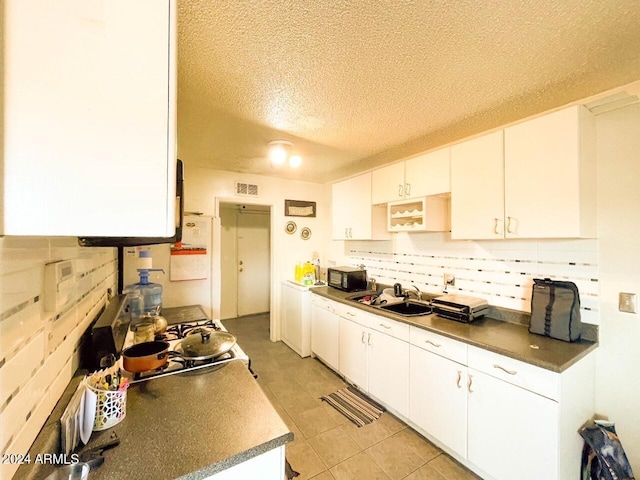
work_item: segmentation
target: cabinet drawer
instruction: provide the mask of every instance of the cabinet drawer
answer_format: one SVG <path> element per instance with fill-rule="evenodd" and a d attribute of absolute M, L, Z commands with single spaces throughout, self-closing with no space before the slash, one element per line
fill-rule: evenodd
<path fill-rule="evenodd" d="M 371 319 L 369 323 L 369 327 L 375 330 L 398 339 L 409 343 L 410 333 L 410 326 L 378 315 L 370 315 Z"/>
<path fill-rule="evenodd" d="M 311 304 L 323 309 L 335 312 L 335 308 L 336 302 L 320 296 L 315 294 L 311 296 Z"/>
<path fill-rule="evenodd" d="M 432 352 L 461 364 L 467 365 L 467 344 L 423 329 L 411 326 L 410 329 L 410 343 L 413 345 L 428 351 Z"/>
<path fill-rule="evenodd" d="M 491 376 L 521 387 L 538 394 L 554 400 L 559 400 L 560 375 L 551 371 L 543 369 L 527 363 L 523 362 L 472 346 L 468 346 L 468 366 Z"/>
<path fill-rule="evenodd" d="M 335 312 L 342 317 L 360 324 L 363 324 L 363 320 L 358 318 L 366 316 L 366 312 L 363 311 L 356 308 L 339 302 L 335 302 Z"/>

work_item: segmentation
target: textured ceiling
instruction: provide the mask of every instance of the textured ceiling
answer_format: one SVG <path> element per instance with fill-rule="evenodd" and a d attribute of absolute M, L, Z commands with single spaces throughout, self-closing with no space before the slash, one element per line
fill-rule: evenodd
<path fill-rule="evenodd" d="M 308 0 L 238 1 L 178 0 L 178 155 L 189 164 L 228 170 L 322 182 L 428 150 L 470 135 L 554 108 L 640 79 L 640 3 L 636 0 L 536 0 L 376 1 Z M 291 140 L 305 161 L 297 171 L 271 169 L 266 159 L 266 144 L 275 139 Z"/>

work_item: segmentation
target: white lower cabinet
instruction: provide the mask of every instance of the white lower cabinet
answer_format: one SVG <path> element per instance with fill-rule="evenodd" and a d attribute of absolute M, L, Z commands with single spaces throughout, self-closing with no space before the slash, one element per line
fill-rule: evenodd
<path fill-rule="evenodd" d="M 407 368 L 409 360 L 409 346 L 407 342 L 393 336 L 394 330 L 404 331 L 405 325 L 373 315 L 361 312 L 352 320 L 341 315 L 339 331 L 339 370 L 342 375 L 390 409 L 404 417 L 408 417 L 409 373 Z M 379 332 L 375 328 L 388 328 L 390 334 Z"/>
<path fill-rule="evenodd" d="M 426 436 L 485 480 L 561 480 L 578 478 L 583 442 L 577 430 L 594 415 L 594 386 L 595 354 L 589 353 L 560 374 L 416 327 L 375 315 L 347 305 L 312 295 L 312 351 L 333 368 Z"/>
<path fill-rule="evenodd" d="M 205 479 L 208 480 L 242 480 L 250 478 L 259 478 L 262 480 L 281 480 L 285 475 L 285 446 L 280 446 L 251 459 L 231 467 Z"/>
<path fill-rule="evenodd" d="M 293 283 L 286 281 L 281 283 L 281 339 L 285 343 L 303 358 L 309 356 L 311 352 L 311 348 L 310 344 L 311 340 L 311 294 L 308 287 L 291 284 Z"/>
<path fill-rule="evenodd" d="M 496 480 L 531 479 L 565 479 L 558 475 L 559 403 L 470 368 L 468 374 L 468 413 L 467 438 L 468 460 Z M 574 474 L 569 478 L 579 478 L 580 456 L 572 456 L 574 464 Z M 577 436 L 578 424 L 573 433 Z"/>
<path fill-rule="evenodd" d="M 426 432 L 430 434 L 463 458 L 467 456 L 467 394 L 466 375 L 467 367 L 443 357 L 412 345 L 410 353 L 410 421 Z"/>
<path fill-rule="evenodd" d="M 311 351 L 333 369 L 338 370 L 338 346 L 339 316 L 335 313 L 334 306 L 335 302 L 314 294 L 311 303 Z"/>
<path fill-rule="evenodd" d="M 411 326 L 410 387 L 410 423 L 485 479 L 498 480 L 561 480 L 579 477 L 582 441 L 577 431 L 594 414 L 594 355 L 588 355 L 562 373 L 556 373 L 416 328 Z"/>
<path fill-rule="evenodd" d="M 368 387 L 367 336 L 370 332 L 362 326 L 354 322 L 341 317 L 339 320 L 339 370 L 341 374 L 364 391 L 368 391 Z"/>

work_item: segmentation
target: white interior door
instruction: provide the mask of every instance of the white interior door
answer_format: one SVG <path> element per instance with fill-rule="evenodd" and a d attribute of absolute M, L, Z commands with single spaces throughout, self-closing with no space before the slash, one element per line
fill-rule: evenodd
<path fill-rule="evenodd" d="M 269 311 L 270 299 L 270 211 L 250 211 L 238 210 L 237 225 L 237 249 L 238 293 L 237 298 L 238 316 L 250 315 Z"/>

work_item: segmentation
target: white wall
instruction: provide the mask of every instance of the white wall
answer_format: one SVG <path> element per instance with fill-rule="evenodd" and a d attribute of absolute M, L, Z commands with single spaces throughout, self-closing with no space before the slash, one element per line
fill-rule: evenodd
<path fill-rule="evenodd" d="M 640 103 L 597 117 L 598 151 L 598 222 L 600 303 L 601 308 L 600 347 L 598 351 L 596 395 L 597 412 L 616 422 L 616 427 L 631 463 L 636 476 L 640 474 L 640 366 L 640 315 L 618 312 L 618 292 L 630 292 L 640 296 Z"/>
<path fill-rule="evenodd" d="M 272 323 L 272 339 L 279 338 L 279 310 L 280 290 L 279 283 L 283 280 L 293 279 L 295 263 L 311 259 L 314 252 L 318 253 L 324 267 L 326 260 L 324 249 L 330 230 L 330 186 L 305 182 L 287 180 L 271 177 L 223 171 L 191 166 L 186 158 L 185 163 L 185 211 L 197 211 L 217 217 L 218 234 L 214 236 L 213 254 L 218 256 L 218 262 L 214 261 L 213 290 L 214 294 L 213 307 L 214 316 L 220 316 L 220 271 L 219 254 L 220 229 L 219 214 L 216 210 L 216 202 L 235 202 L 249 204 L 271 205 L 272 244 L 272 284 L 271 301 Z M 284 199 L 312 201 L 316 202 L 317 217 L 284 217 Z M 259 197 L 235 195 L 235 181 L 257 184 L 259 188 Z M 292 219 L 298 226 L 297 232 L 291 236 L 285 232 L 285 225 Z M 300 232 L 303 227 L 310 227 L 312 234 L 309 240 L 301 240 Z"/>
<path fill-rule="evenodd" d="M 77 238 L 15 237 L 2 237 L 0 241 L 0 452 L 16 454 L 26 453 L 78 367 L 78 341 L 106 301 L 108 288 L 115 292 L 117 288 L 117 265 L 116 250 L 112 248 L 86 248 L 77 246 Z M 60 260 L 72 260 L 75 265 L 75 284 L 71 303 L 59 311 L 49 312 L 44 309 L 43 285 L 45 264 Z M 18 466 L 3 463 L 0 467 L 0 478 L 10 478 Z"/>

